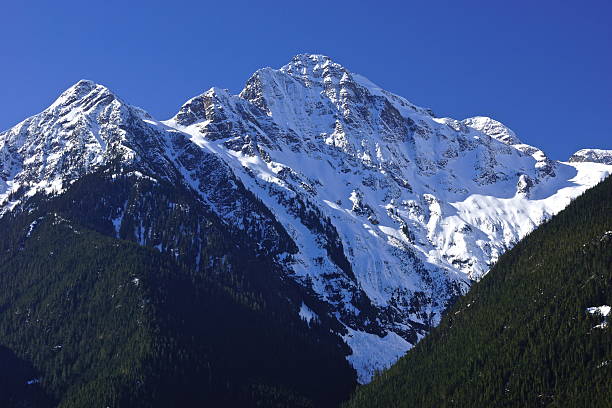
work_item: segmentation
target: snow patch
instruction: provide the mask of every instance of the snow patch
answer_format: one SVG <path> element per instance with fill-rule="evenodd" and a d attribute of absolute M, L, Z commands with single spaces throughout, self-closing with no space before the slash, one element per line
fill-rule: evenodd
<path fill-rule="evenodd" d="M 356 370 L 359 384 L 365 384 L 371 381 L 375 372 L 389 367 L 407 352 L 413 346 L 394 332 L 388 332 L 385 337 L 380 337 L 375 334 L 353 330 L 347 326 L 348 334 L 342 337 L 354 352 L 346 358 L 349 362 Z"/>
<path fill-rule="evenodd" d="M 593 328 L 600 329 L 604 329 L 608 327 L 608 323 L 607 319 L 610 313 L 611 307 L 607 305 L 601 305 L 603 306 L 591 307 L 587 308 L 586 311 L 591 314 L 600 316 L 604 319 L 603 320 L 600 324 L 593 327 Z"/>
<path fill-rule="evenodd" d="M 313 322 L 318 322 L 319 320 L 318 315 L 313 311 L 303 302 L 302 303 L 299 312 L 299 314 L 302 320 L 306 321 L 309 325 Z"/>
<path fill-rule="evenodd" d="M 596 307 L 591 307 L 587 308 L 587 312 L 591 314 L 598 314 L 604 317 L 606 317 L 610 314 L 611 307 L 607 305 L 604 305 Z"/>
<path fill-rule="evenodd" d="M 29 238 L 38 224 L 40 220 L 42 220 L 43 217 L 41 217 L 35 220 L 29 225 L 28 230 L 26 234 L 26 238 Z"/>

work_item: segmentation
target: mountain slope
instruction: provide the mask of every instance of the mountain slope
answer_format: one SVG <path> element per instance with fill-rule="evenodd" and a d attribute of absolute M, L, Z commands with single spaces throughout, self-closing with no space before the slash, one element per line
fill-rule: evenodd
<path fill-rule="evenodd" d="M 593 163 L 561 163 L 549 159 L 541 150 L 522 143 L 512 131 L 494 119 L 478 117 L 460 121 L 434 117 L 430 112 L 382 89 L 365 78 L 321 55 L 299 55 L 279 70 L 265 68 L 254 73 L 238 97 L 216 87 L 186 103 L 173 118 L 162 124 L 188 134 L 197 147 L 215 154 L 231 167 L 237 178 L 271 210 L 299 248 L 286 265 L 298 280 L 311 287 L 319 296 L 333 305 L 349 333 L 344 337 L 355 353 L 349 358 L 360 374 L 360 382 L 367 382 L 375 369 L 387 365 L 417 342 L 439 321 L 440 313 L 475 280 L 483 276 L 499 255 L 587 188 L 612 171 L 612 167 Z M 372 305 L 364 315 L 361 305 L 365 297 Z M 325 222 L 313 224 L 311 215 Z"/>
<path fill-rule="evenodd" d="M 25 406 L 127 406 L 191 406 L 204 404 L 234 406 L 336 406 L 355 386 L 355 373 L 344 358 L 349 351 L 338 336 L 332 335 L 329 321 L 306 322 L 298 314 L 308 298 L 294 282 L 284 281 L 269 260 L 256 254 L 245 237 L 224 229 L 220 221 L 187 192 L 167 183 L 132 175 L 119 175 L 113 167 L 83 177 L 68 187 L 64 193 L 51 199 L 38 194 L 0 220 L 2 261 L 0 271 L 0 343 L 31 367 L 31 388 L 14 399 Z M 120 231 L 133 242 L 120 239 L 106 211 L 127 201 Z M 135 242 L 134 230 L 160 242 L 159 248 L 146 247 Z M 46 397 L 27 405 L 35 387 Z M 192 246 L 193 229 L 199 229 L 201 239 L 196 249 Z M 197 250 L 190 258 L 178 255 Z M 204 260 L 196 266 L 193 259 Z M 321 306 L 309 303 L 313 310 Z"/>
<path fill-rule="evenodd" d="M 368 385 L 360 388 L 347 407 L 377 407 L 381 406 L 418 407 L 544 406 L 559 407 L 578 406 L 603 407 L 612 405 L 612 345 L 610 341 L 609 306 L 612 302 L 612 176 L 574 201 L 564 210 L 533 232 L 503 255 L 485 278 L 473 286 L 470 292 L 447 311 L 439 327 L 390 369 L 380 374 Z"/>
<path fill-rule="evenodd" d="M 0 215 L 19 209 L 28 198 L 37 193 L 62 196 L 71 184 L 89 174 L 108 169 L 110 177 L 128 176 L 175 185 L 219 222 L 218 227 L 240 237 L 251 255 L 268 260 L 279 279 L 290 280 L 299 287 L 305 307 L 322 304 L 321 313 L 300 307 L 291 309 L 297 319 L 308 315 L 327 322 L 351 349 L 348 359 L 357 370 L 359 382 L 366 383 L 375 370 L 389 365 L 426 335 L 439 321 L 442 312 L 488 271 L 503 252 L 586 189 L 612 172 L 610 164 L 586 162 L 561 163 L 550 159 L 538 148 L 522 143 L 516 134 L 496 120 L 480 117 L 458 120 L 434 117 L 433 113 L 385 90 L 323 55 L 298 55 L 280 69 L 258 69 L 238 96 L 216 87 L 186 102 L 172 119 L 161 121 L 130 105 L 102 86 L 82 80 L 62 94 L 49 108 L 0 134 Z M 118 197 L 110 190 L 101 192 L 99 202 L 80 209 L 87 215 L 95 210 L 101 232 L 168 253 L 195 270 L 202 268 L 202 224 L 185 215 L 181 229 L 165 230 L 167 219 L 155 215 L 160 203 L 134 203 L 133 197 Z"/>

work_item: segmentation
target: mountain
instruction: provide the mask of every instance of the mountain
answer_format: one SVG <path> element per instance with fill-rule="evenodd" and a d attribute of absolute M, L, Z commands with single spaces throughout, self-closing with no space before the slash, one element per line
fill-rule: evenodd
<path fill-rule="evenodd" d="M 612 165 L 612 150 L 592 149 L 581 149 L 573 154 L 569 159 L 569 162 L 592 162 L 601 163 L 605 164 Z"/>
<path fill-rule="evenodd" d="M 82 80 L 62 94 L 49 108 L 0 134 L 0 213 L 7 217 L 27 210 L 30 197 L 61 197 L 87 174 L 102 178 L 104 190 L 94 195 L 99 201 L 80 206 L 74 218 L 88 220 L 90 229 L 111 238 L 134 242 L 144 248 L 171 255 L 188 269 L 206 274 L 223 260 L 226 248 L 206 255 L 205 221 L 190 218 L 169 192 L 165 203 L 139 199 L 139 189 L 131 186 L 131 194 L 119 194 L 113 186 L 128 177 L 135 186 L 145 183 L 171 185 L 217 224 L 218 233 L 244 247 L 245 257 L 266 260 L 275 282 L 291 283 L 296 293 L 285 306 L 295 319 L 333 334 L 327 343 L 336 344 L 335 336 L 349 348 L 344 355 L 357 372 L 358 382 L 367 383 L 375 370 L 389 366 L 439 323 L 442 312 L 484 275 L 506 250 L 612 171 L 611 165 L 586 161 L 562 163 L 549 159 L 540 149 L 523 143 L 513 131 L 493 119 L 478 116 L 460 121 L 441 117 L 381 88 L 323 55 L 298 55 L 280 69 L 263 68 L 254 73 L 238 96 L 216 87 L 187 101 L 170 120 L 160 121 L 123 101 L 104 86 Z M 180 212 L 181 222 L 168 229 L 168 222 Z M 272 297 L 283 298 L 280 288 Z M 259 276 L 248 276 L 255 285 Z"/>
<path fill-rule="evenodd" d="M 298 316 L 304 307 L 302 290 L 294 281 L 284 280 L 269 258 L 258 256 L 257 248 L 243 232 L 230 231 L 189 192 L 169 183 L 128 174 L 120 176 L 118 168 L 109 167 L 76 180 L 60 195 L 50 197 L 38 194 L 27 201 L 22 209 L 0 218 L 2 262 L 0 266 L 0 360 L 4 372 L 20 374 L 0 382 L 1 406 L 48 407 L 124 406 L 137 407 L 196 406 L 223 406 L 336 407 L 355 387 L 355 373 L 344 357 L 350 350 L 332 330 L 339 330 L 322 317 L 314 325 Z M 125 204 L 120 234 L 130 235 L 130 240 L 118 238 L 109 211 Z M 157 239 L 161 249 L 140 245 L 130 234 L 145 230 L 147 239 Z"/>
<path fill-rule="evenodd" d="M 487 276 L 473 286 L 469 293 L 448 309 L 440 325 L 390 369 L 382 372 L 369 384 L 359 389 L 347 407 L 472 407 L 495 406 L 514 407 L 537 406 L 564 407 L 608 407 L 612 405 L 612 344 L 610 340 L 612 329 L 609 324 L 612 291 L 612 176 L 575 199 L 569 206 L 530 234 L 500 258 Z"/>

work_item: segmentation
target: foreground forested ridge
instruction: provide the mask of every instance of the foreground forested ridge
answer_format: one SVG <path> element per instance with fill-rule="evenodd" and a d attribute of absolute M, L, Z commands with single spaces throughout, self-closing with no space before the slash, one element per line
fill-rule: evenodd
<path fill-rule="evenodd" d="M 612 407 L 612 326 L 601 313 L 590 313 L 589 308 L 612 304 L 612 176 L 604 181 L 573 201 L 567 208 L 537 229 L 501 257 L 499 261 L 482 281 L 474 285 L 469 293 L 448 310 L 439 326 L 394 366 L 378 375 L 370 385 L 359 388 L 347 407 L 515 407 L 538 406 L 565 407 Z"/>
<path fill-rule="evenodd" d="M 333 323 L 322 319 L 307 321 L 300 318 L 299 309 L 308 296 L 293 281 L 284 279 L 267 258 L 259 256 L 245 236 L 221 227 L 219 220 L 188 193 L 175 186 L 136 175 L 117 176 L 117 169 L 106 169 L 78 180 L 63 194 L 49 199 L 39 195 L 0 219 L 0 288 L 0 407 L 181 406 L 261 406 L 302 407 L 335 406 L 355 388 L 355 373 L 344 357 L 349 351 L 338 336 L 330 333 Z M 134 241 L 134 229 L 146 231 L 148 241 L 159 243 L 157 249 L 119 238 L 123 235 Z M 127 203 L 119 232 L 108 213 L 119 204 Z M 325 317 L 324 305 L 306 300 L 310 307 Z M 177 252 L 195 252 L 190 256 L 178 257 Z M 194 231 L 198 231 L 200 239 L 194 242 Z"/>

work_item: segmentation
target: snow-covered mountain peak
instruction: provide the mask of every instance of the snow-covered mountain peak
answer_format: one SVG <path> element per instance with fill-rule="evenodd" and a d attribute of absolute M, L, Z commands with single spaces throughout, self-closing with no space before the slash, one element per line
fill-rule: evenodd
<path fill-rule="evenodd" d="M 206 111 L 206 104 L 207 98 L 206 94 L 202 94 L 188 100 L 179 110 L 175 116 L 171 119 L 179 125 L 185 126 L 189 126 L 197 122 L 205 119 Z"/>
<path fill-rule="evenodd" d="M 294 56 L 289 63 L 282 67 L 281 70 L 283 70 L 287 67 L 291 66 L 293 64 L 303 65 L 304 64 L 312 65 L 332 63 L 338 65 L 329 56 L 321 54 L 311 53 L 301 53 Z"/>
<path fill-rule="evenodd" d="M 493 138 L 502 142 L 508 145 L 522 144 L 521 140 L 516 135 L 512 130 L 500 122 L 489 117 L 479 116 L 468 118 L 461 121 L 467 126 L 482 132 Z"/>
<path fill-rule="evenodd" d="M 242 138 L 257 131 L 255 126 L 264 128 L 268 119 L 265 113 L 255 105 L 236 95 L 232 95 L 228 90 L 214 87 L 200 95 L 189 100 L 183 105 L 175 116 L 164 122 L 167 126 L 176 128 L 191 134 L 197 133 L 198 137 L 207 140 L 216 140 L 231 137 Z M 256 126 L 252 123 L 258 117 Z"/>
<path fill-rule="evenodd" d="M 273 118 L 277 125 L 297 133 L 315 136 L 323 134 L 339 134 L 344 131 L 346 138 L 350 137 L 350 128 L 359 129 L 361 136 L 351 142 L 359 144 L 366 137 L 377 139 L 376 135 L 383 136 L 390 132 L 402 132 L 401 128 L 424 117 L 428 121 L 433 116 L 430 110 L 421 108 L 400 97 L 385 90 L 363 76 L 352 72 L 324 55 L 300 54 L 293 58 L 290 63 L 277 70 L 270 68 L 260 69 L 251 76 L 239 96 L 248 101 Z M 369 136 L 362 133 L 364 125 L 370 129 Z"/>
<path fill-rule="evenodd" d="M 286 266 L 321 298 L 331 303 L 350 333 L 346 340 L 356 353 L 352 361 L 367 382 L 370 361 L 360 360 L 358 354 L 369 341 L 386 350 L 405 350 L 401 338 L 413 343 L 437 322 L 445 304 L 468 286 L 468 281 L 480 279 L 501 254 L 548 217 L 561 209 L 576 195 L 600 179 L 607 169 L 565 165 L 551 160 L 539 149 L 522 143 L 512 130 L 492 118 L 476 117 L 462 121 L 435 117 L 431 112 L 385 90 L 323 55 L 302 54 L 280 69 L 262 68 L 253 74 L 238 97 L 223 91 L 206 93 L 187 102 L 176 117 L 163 123 L 189 135 L 193 143 L 222 159 L 247 188 L 272 211 L 299 248 Z M 355 312 L 353 305 L 366 297 L 377 310 L 376 318 Z"/>
<path fill-rule="evenodd" d="M 141 156 L 148 155 L 147 150 L 153 151 L 149 132 L 143 129 L 152 118 L 140 108 L 130 106 L 117 97 L 106 87 L 87 80 L 81 80 L 62 93 L 48 108 L 0 134 L 0 213 L 7 209 L 3 206 L 13 196 L 14 204 L 19 202 L 19 197 L 29 196 L 38 192 L 62 192 L 66 183 L 98 168 L 111 160 L 118 159 L 126 164 L 131 163 L 140 151 Z"/>
<path fill-rule="evenodd" d="M 299 54 L 292 58 L 291 62 L 280 68 L 280 72 L 286 73 L 297 79 L 300 79 L 306 82 L 311 81 L 318 81 L 327 77 L 334 76 L 339 80 L 345 75 L 350 75 L 348 70 L 341 65 L 335 62 L 328 56 L 317 54 Z"/>
<path fill-rule="evenodd" d="M 61 100 L 68 99 L 72 97 L 77 98 L 81 97 L 87 93 L 91 92 L 92 90 L 101 85 L 99 85 L 93 81 L 85 79 L 81 79 L 63 92 L 57 100 Z"/>
<path fill-rule="evenodd" d="M 118 99 L 107 87 L 96 83 L 90 80 L 80 80 L 62 93 L 45 111 L 50 111 L 72 109 L 84 106 L 86 110 L 87 108 L 101 102 L 107 102 Z"/>
<path fill-rule="evenodd" d="M 287 64 L 280 69 L 264 68 L 257 70 L 247 82 L 239 96 L 249 101 L 269 115 L 275 117 L 286 116 L 282 119 L 290 119 L 289 116 L 302 115 L 289 106 L 282 106 L 295 97 L 311 100 L 316 99 L 320 96 L 328 96 L 334 103 L 338 99 L 336 95 L 341 82 L 345 83 L 351 80 L 350 73 L 342 66 L 334 62 L 328 57 L 322 55 L 306 54 L 301 54 L 296 56 Z"/>
<path fill-rule="evenodd" d="M 600 163 L 610 165 L 612 165 L 612 150 L 594 149 L 581 149 L 576 152 L 569 158 L 569 162 L 587 162 Z"/>
<path fill-rule="evenodd" d="M 126 117 L 129 112 L 139 115 L 148 116 L 145 112 L 138 108 L 129 106 L 106 87 L 89 80 L 81 80 L 66 90 L 47 108 L 40 113 L 28 118 L 14 127 L 0 134 L 0 143 L 15 143 L 21 146 L 35 140 L 42 141 L 52 138 L 62 139 L 65 143 L 79 130 L 88 129 L 92 126 L 98 128 L 101 123 L 113 122 L 115 124 Z M 28 135 L 36 139 L 23 138 Z"/>

